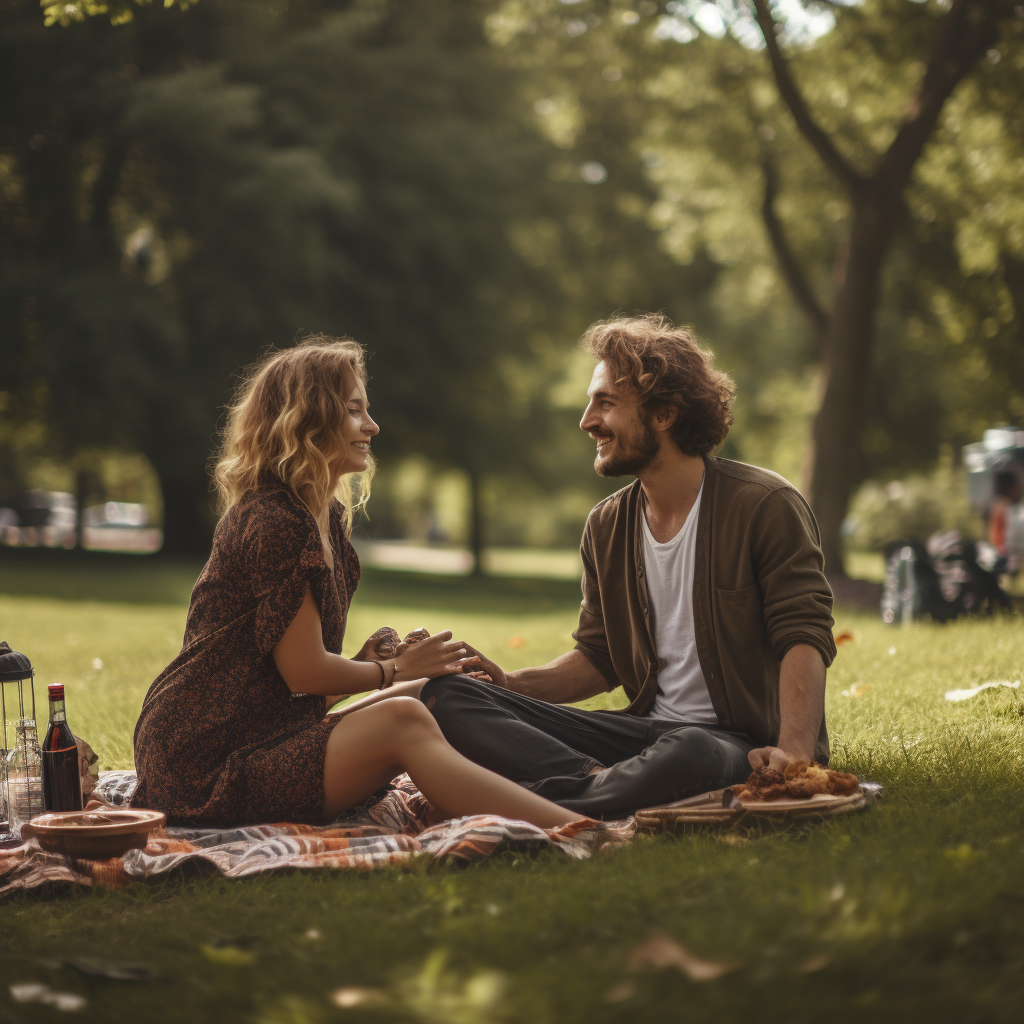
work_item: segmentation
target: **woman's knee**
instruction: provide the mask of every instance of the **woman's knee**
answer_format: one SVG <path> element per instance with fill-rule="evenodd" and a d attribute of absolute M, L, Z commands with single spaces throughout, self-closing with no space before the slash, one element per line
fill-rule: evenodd
<path fill-rule="evenodd" d="M 401 732 L 413 730 L 424 730 L 437 731 L 438 727 L 428 709 L 419 699 L 409 696 L 389 698 L 376 706 L 381 709 L 382 715 L 386 720 L 389 727 Z"/>

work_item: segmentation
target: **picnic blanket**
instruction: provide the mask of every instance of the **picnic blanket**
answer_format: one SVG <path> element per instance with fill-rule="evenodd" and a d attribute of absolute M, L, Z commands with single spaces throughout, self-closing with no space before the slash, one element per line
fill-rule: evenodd
<path fill-rule="evenodd" d="M 137 881 L 191 872 L 215 872 L 232 879 L 282 869 L 342 868 L 368 871 L 392 865 L 404 865 L 421 858 L 458 864 L 476 862 L 501 849 L 535 850 L 551 846 L 576 859 L 584 859 L 601 848 L 627 843 L 636 829 L 632 818 L 615 822 L 575 824 L 545 830 L 524 822 L 484 814 L 436 822 L 436 813 L 406 774 L 396 779 L 384 795 L 353 810 L 326 826 L 278 823 L 221 829 L 170 827 L 152 832 L 147 847 L 108 860 L 81 860 L 42 850 L 34 839 L 10 850 L 0 850 L 0 897 L 48 885 L 64 883 L 119 888 Z M 90 799 L 103 806 L 125 807 L 135 789 L 136 775 L 128 771 L 102 772 Z"/>

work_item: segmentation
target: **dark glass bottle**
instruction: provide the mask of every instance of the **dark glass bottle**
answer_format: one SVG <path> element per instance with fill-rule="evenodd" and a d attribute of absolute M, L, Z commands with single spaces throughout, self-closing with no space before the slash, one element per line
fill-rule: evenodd
<path fill-rule="evenodd" d="M 75 811 L 83 809 L 83 802 L 78 751 L 76 741 L 66 721 L 63 684 L 50 684 L 48 688 L 50 717 L 48 730 L 41 746 L 43 805 L 45 811 Z"/>

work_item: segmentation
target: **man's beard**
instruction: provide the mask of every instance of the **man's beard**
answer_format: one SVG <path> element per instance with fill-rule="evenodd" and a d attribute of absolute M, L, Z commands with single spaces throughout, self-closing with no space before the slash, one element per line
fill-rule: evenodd
<path fill-rule="evenodd" d="M 658 435 L 641 416 L 638 422 L 638 428 L 635 436 L 628 441 L 622 441 L 623 451 L 607 460 L 595 459 L 595 469 L 599 475 L 607 477 L 617 477 L 627 475 L 637 476 L 650 465 L 661 449 Z M 615 443 L 621 441 L 621 435 L 617 435 Z"/>

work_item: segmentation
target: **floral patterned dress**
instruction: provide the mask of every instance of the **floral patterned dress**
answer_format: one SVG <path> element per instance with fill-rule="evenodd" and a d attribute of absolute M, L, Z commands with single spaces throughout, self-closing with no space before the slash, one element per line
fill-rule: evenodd
<path fill-rule="evenodd" d="M 249 493 L 224 515 L 215 532 L 212 553 L 192 592 L 182 651 L 154 682 L 146 695 L 133 740 L 139 782 L 131 804 L 166 812 L 170 824 L 227 825 L 282 821 L 314 821 L 323 817 L 325 747 L 336 720 L 327 718 L 325 697 L 291 693 L 270 655 L 299 609 L 308 585 L 320 610 L 325 650 L 340 654 L 348 608 L 360 575 L 358 558 L 343 528 L 343 506 L 333 499 L 330 508 L 330 535 L 335 568 L 327 567 L 318 527 L 311 513 L 290 489 L 275 478 L 265 478 L 258 490 Z"/>

